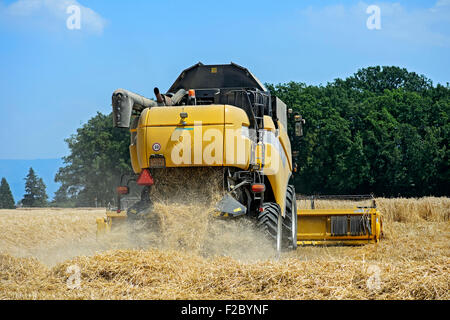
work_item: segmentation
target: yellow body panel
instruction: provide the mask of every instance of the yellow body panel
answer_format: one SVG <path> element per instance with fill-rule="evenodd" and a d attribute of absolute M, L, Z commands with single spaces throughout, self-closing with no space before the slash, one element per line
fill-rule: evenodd
<path fill-rule="evenodd" d="M 268 130 L 265 131 L 264 146 L 265 151 L 264 156 L 264 166 L 263 171 L 270 183 L 276 201 L 279 205 L 283 216 L 285 215 L 286 199 L 286 193 L 289 180 L 292 172 L 290 162 L 291 154 L 286 154 L 285 148 L 282 145 L 280 137 L 283 130 L 282 126 L 277 131 L 271 118 L 266 115 L 264 121 L 265 126 Z M 290 151 L 290 142 L 288 138 L 284 141 Z M 262 146 L 258 146 L 260 151 Z M 258 154 L 262 154 L 259 151 Z"/>
<path fill-rule="evenodd" d="M 204 106 L 182 106 L 160 107 L 153 107 L 149 109 L 145 126 L 181 126 L 181 122 L 180 112 L 186 112 L 188 116 L 184 120 L 187 126 L 193 126 L 195 122 L 200 122 L 204 125 L 223 125 L 225 117 L 224 112 L 224 105 L 208 105 Z"/>
<path fill-rule="evenodd" d="M 229 124 L 228 125 L 232 124 L 238 126 L 243 126 L 248 127 L 250 124 L 247 115 L 244 110 L 241 109 L 233 106 L 227 105 L 225 105 L 224 108 L 225 124 Z"/>
<path fill-rule="evenodd" d="M 225 123 L 224 127 L 225 133 L 223 148 L 224 146 L 224 157 L 223 162 L 224 166 L 233 166 L 244 170 L 248 169 L 250 161 L 252 142 L 249 137 L 249 127 L 250 123 L 246 114 L 242 109 L 227 105 L 224 106 Z"/>
<path fill-rule="evenodd" d="M 287 157 L 288 162 L 290 171 L 292 172 L 292 157 L 291 146 L 288 134 L 287 133 L 287 129 L 285 128 L 284 127 L 282 123 L 278 121 L 279 135 L 279 139 L 285 153 Z"/>
<path fill-rule="evenodd" d="M 276 131 L 274 123 L 271 117 L 266 115 L 264 117 L 264 129 L 270 131 L 274 132 Z"/>
<path fill-rule="evenodd" d="M 147 160 L 153 155 L 164 155 L 166 162 L 166 167 L 219 166 L 223 165 L 223 140 L 224 124 L 214 125 L 207 125 L 203 124 L 202 126 L 191 126 L 187 125 L 182 127 L 170 126 L 156 126 L 146 127 L 147 153 Z M 202 136 L 210 134 L 211 143 L 202 142 Z M 151 147 L 157 143 L 160 145 L 160 150 L 155 151 Z M 148 161 L 145 167 L 149 167 Z"/>
<path fill-rule="evenodd" d="M 167 167 L 200 166 L 234 166 L 244 169 L 248 168 L 251 146 L 251 142 L 248 136 L 248 118 L 243 110 L 232 106 L 224 105 L 209 105 L 207 106 L 155 107 L 148 109 L 142 114 L 137 131 L 137 138 L 136 155 L 138 166 L 133 166 L 134 173 L 139 173 L 142 168 L 149 168 L 149 158 L 153 155 L 164 155 Z M 186 112 L 188 117 L 181 120 L 180 113 Z M 157 150 L 152 147 L 156 144 L 160 144 Z M 134 150 L 130 149 L 133 159 Z"/>

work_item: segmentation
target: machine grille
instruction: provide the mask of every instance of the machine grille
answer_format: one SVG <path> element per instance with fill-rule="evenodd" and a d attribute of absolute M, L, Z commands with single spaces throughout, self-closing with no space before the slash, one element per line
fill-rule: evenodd
<path fill-rule="evenodd" d="M 350 231 L 351 235 L 356 236 L 360 235 L 371 234 L 371 223 L 369 217 L 369 216 L 362 215 L 358 216 L 351 216 L 350 219 Z"/>
<path fill-rule="evenodd" d="M 348 229 L 348 217 L 346 216 L 331 216 L 331 235 L 334 236 L 343 236 L 347 235 Z"/>

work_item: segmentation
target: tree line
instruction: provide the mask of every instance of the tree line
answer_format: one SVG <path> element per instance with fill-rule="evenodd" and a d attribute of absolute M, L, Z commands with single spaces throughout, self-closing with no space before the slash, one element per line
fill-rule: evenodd
<path fill-rule="evenodd" d="M 299 171 L 294 180 L 297 192 L 304 194 L 352 194 L 373 193 L 378 196 L 406 196 L 449 195 L 450 169 L 449 157 L 450 111 L 450 87 L 441 85 L 433 86 L 431 81 L 424 76 L 396 67 L 381 67 L 377 66 L 359 70 L 356 74 L 344 80 L 338 78 L 325 86 L 309 86 L 303 83 L 293 82 L 269 86 L 272 92 L 306 119 L 303 139 L 298 139 L 291 135 L 291 142 L 294 150 L 298 151 L 298 159 Z"/>
<path fill-rule="evenodd" d="M 25 180 L 25 193 L 23 198 L 18 203 L 19 206 L 28 207 L 44 207 L 50 204 L 48 202 L 48 197 L 46 193 L 46 186 L 44 183 L 42 178 L 38 177 L 31 166 Z M 0 188 L 0 209 L 13 209 L 16 207 L 13 196 L 6 178 L 3 177 L 1 181 Z"/>
<path fill-rule="evenodd" d="M 434 86 L 428 78 L 398 67 L 382 67 L 378 66 L 358 70 L 355 74 L 345 79 L 336 79 L 326 85 L 315 86 L 297 82 L 267 85 L 272 94 L 283 100 L 287 105 L 306 119 L 303 138 L 294 137 L 292 120 L 288 120 L 292 149 L 297 156 L 298 171 L 293 179 L 297 192 L 305 195 L 318 194 L 362 194 L 373 193 L 377 196 L 404 196 L 449 195 L 450 172 L 449 167 L 449 138 L 450 84 Z M 114 190 L 122 173 L 131 172 L 131 167 L 128 148 L 130 139 L 128 130 L 112 128 L 112 115 L 98 113 L 66 140 L 71 153 L 63 158 L 65 165 L 59 169 L 54 180 L 62 184 L 55 196 L 54 201 L 80 206 L 104 205 L 114 201 Z"/>

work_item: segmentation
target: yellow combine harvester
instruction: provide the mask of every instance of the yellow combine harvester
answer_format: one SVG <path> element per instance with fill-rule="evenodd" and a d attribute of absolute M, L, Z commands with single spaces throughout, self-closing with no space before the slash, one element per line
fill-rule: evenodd
<path fill-rule="evenodd" d="M 169 170 L 184 170 L 196 181 L 195 169 L 208 168 L 219 172 L 220 182 L 225 195 L 217 205 L 217 211 L 220 216 L 229 218 L 246 217 L 253 220 L 274 242 L 278 250 L 296 248 L 298 244 L 311 244 L 338 243 L 358 244 L 378 241 L 381 233 L 381 217 L 376 208 L 358 208 L 347 210 L 297 210 L 295 187 L 289 183 L 296 165 L 292 160 L 287 118 L 291 112 L 281 100 L 271 95 L 264 85 L 247 69 L 233 63 L 226 65 L 205 65 L 198 63 L 182 72 L 166 94 L 161 94 L 158 88 L 153 89 L 157 100 L 149 99 L 124 89 L 118 89 L 113 93 L 112 100 L 115 127 L 129 128 L 131 133 L 130 155 L 134 176 L 118 187 L 118 208 L 107 211 L 107 218 L 97 220 L 98 234 L 108 231 L 120 220 L 125 222 L 151 218 L 152 200 L 150 196 L 152 188 L 163 180 Z M 129 182 L 134 180 L 142 189 L 140 200 L 126 210 L 122 208 L 121 197 L 130 193 Z M 304 121 L 300 115 L 294 114 L 295 136 L 302 136 Z"/>

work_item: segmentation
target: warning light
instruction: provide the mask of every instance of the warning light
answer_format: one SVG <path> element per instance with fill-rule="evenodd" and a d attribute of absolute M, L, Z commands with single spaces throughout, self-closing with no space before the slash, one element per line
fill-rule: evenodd
<path fill-rule="evenodd" d="M 251 185 L 251 190 L 255 193 L 261 193 L 265 191 L 265 185 L 263 184 L 256 184 L 256 183 Z"/>
<path fill-rule="evenodd" d="M 129 188 L 126 186 L 118 186 L 116 190 L 118 194 L 125 195 L 129 193 Z"/>

